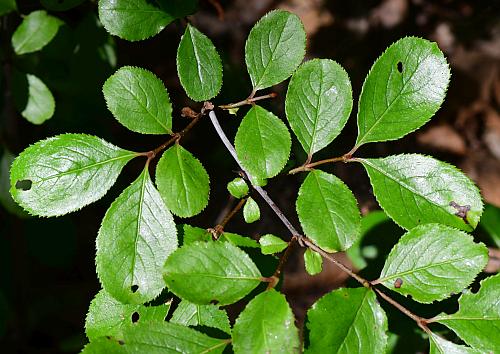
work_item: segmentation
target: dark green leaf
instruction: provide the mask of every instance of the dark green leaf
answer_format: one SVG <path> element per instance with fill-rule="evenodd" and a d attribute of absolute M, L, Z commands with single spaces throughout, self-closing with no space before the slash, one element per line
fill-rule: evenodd
<path fill-rule="evenodd" d="M 205 326 L 219 329 L 226 333 L 230 334 L 231 330 L 227 313 L 223 310 L 212 304 L 206 305 L 199 305 L 183 300 L 175 310 L 170 321 L 172 323 L 188 326 Z"/>
<path fill-rule="evenodd" d="M 121 170 L 125 164 L 138 154 L 121 149 L 97 137 L 81 134 L 63 134 L 40 141 L 24 150 L 15 160 L 11 169 L 11 193 L 17 203 L 32 214 L 40 216 L 56 216 L 75 211 L 101 198 L 115 182 Z"/>
<path fill-rule="evenodd" d="M 248 193 L 249 192 L 249 188 L 247 184 L 243 179 L 238 177 L 233 180 L 227 184 L 227 188 L 230 194 L 236 198 L 241 198 L 245 197 Z"/>
<path fill-rule="evenodd" d="M 3 0 L 0 4 L 0 16 L 2 16 L 13 11 L 17 11 L 17 7 L 16 2 L 15 0 Z"/>
<path fill-rule="evenodd" d="M 480 221 L 479 226 L 486 231 L 492 240 L 496 245 L 496 246 L 500 248 L 500 208 L 490 204 L 487 204 L 484 209 L 484 211 Z"/>
<path fill-rule="evenodd" d="M 37 77 L 27 73 L 28 89 L 28 100 L 24 109 L 21 113 L 21 115 L 33 124 L 41 124 L 53 116 L 55 109 L 55 103 L 53 95 L 45 84 Z"/>
<path fill-rule="evenodd" d="M 280 238 L 271 234 L 267 234 L 262 236 L 259 240 L 259 241 L 261 248 L 262 253 L 267 255 L 268 254 L 273 254 L 278 253 L 282 251 L 286 248 L 288 247 L 288 243 L 284 241 Z"/>
<path fill-rule="evenodd" d="M 164 278 L 170 290 L 181 298 L 197 304 L 207 304 L 216 302 L 221 305 L 231 304 L 241 299 L 257 286 L 261 280 L 261 274 L 248 255 L 228 242 L 196 242 L 182 247 L 173 253 L 168 259 L 164 268 Z"/>
<path fill-rule="evenodd" d="M 16 29 L 12 37 L 12 45 L 16 54 L 20 55 L 37 51 L 41 49 L 49 43 L 56 35 L 60 26 L 64 23 L 57 18 L 47 14 L 47 12 L 43 10 L 39 10 L 31 13 L 23 19 L 22 23 Z"/>
<path fill-rule="evenodd" d="M 422 126 L 434 115 L 441 105 L 445 97 L 450 77 L 450 70 L 443 54 L 435 43 L 423 39 L 412 37 L 406 37 L 393 44 L 378 58 L 364 82 L 359 102 L 358 115 L 358 135 L 356 146 L 371 142 L 393 140 L 398 139 Z"/>
<path fill-rule="evenodd" d="M 243 208 L 243 213 L 245 222 L 248 223 L 252 223 L 260 219 L 260 209 L 257 203 L 250 197 L 249 197 L 246 202 Z"/>
<path fill-rule="evenodd" d="M 318 253 L 308 248 L 307 248 L 304 254 L 304 258 L 305 268 L 308 274 L 312 275 L 316 275 L 322 271 L 322 265 L 323 261 L 322 256 Z"/>

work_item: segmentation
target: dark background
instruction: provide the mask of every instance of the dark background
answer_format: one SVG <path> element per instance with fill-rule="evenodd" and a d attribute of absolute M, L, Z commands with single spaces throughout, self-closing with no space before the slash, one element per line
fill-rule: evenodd
<path fill-rule="evenodd" d="M 270 9 L 282 8 L 295 12 L 304 22 L 308 37 L 306 58 L 330 58 L 339 62 L 349 73 L 356 102 L 365 76 L 374 61 L 386 47 L 403 36 L 414 35 L 436 41 L 447 57 L 453 72 L 446 102 L 429 124 L 399 141 L 367 145 L 359 150 L 358 156 L 384 156 L 391 153 L 410 152 L 426 153 L 459 166 L 478 183 L 487 202 L 500 206 L 500 1 L 389 0 L 385 1 L 259 0 L 212 1 L 200 0 L 199 9 L 189 20 L 213 40 L 224 62 L 224 83 L 221 94 L 213 101 L 218 104 L 233 102 L 246 98 L 252 89 L 244 63 L 244 42 L 252 25 Z M 181 130 L 189 121 L 179 114 L 183 106 L 200 109 L 200 104 L 192 103 L 183 92 L 176 75 L 175 54 L 185 23 L 177 20 L 152 39 L 132 43 L 108 35 L 98 23 L 96 2 L 87 1 L 66 12 L 50 12 L 65 21 L 55 40 L 40 52 L 17 57 L 13 56 L 10 46 L 10 37 L 21 20 L 21 15 L 43 7 L 36 1 L 18 1 L 19 12 L 1 18 L 2 95 L 1 102 L 1 149 L 17 154 L 30 144 L 56 134 L 72 132 L 95 134 L 118 146 L 137 151 L 147 151 L 162 143 L 165 138 L 132 133 L 118 123 L 106 109 L 101 89 L 106 78 L 122 65 L 140 66 L 151 70 L 164 81 L 174 107 L 174 130 Z M 78 212 L 62 217 L 46 219 L 19 217 L 19 211 L 0 209 L 0 351 L 13 353 L 78 352 L 86 342 L 83 326 L 89 303 L 100 288 L 95 271 L 95 239 L 103 214 L 119 192 L 136 178 L 144 161 L 137 159 L 127 165 L 116 184 L 104 198 Z M 230 201 L 225 186 L 236 174 L 237 169 L 208 122 L 205 118 L 180 142 L 203 162 L 211 178 L 211 198 L 207 209 L 201 214 L 184 222 L 205 228 L 214 226 Z M 284 289 L 301 326 L 307 308 L 322 294 L 347 282 L 345 276 L 329 265 L 316 277 L 306 276 L 297 248 L 287 264 Z M 53 92 L 56 102 L 56 114 L 41 126 L 30 125 L 16 110 L 14 81 L 16 70 L 33 73 L 41 78 Z M 363 213 L 378 209 L 367 178 L 360 166 L 340 165 L 324 167 L 343 179 L 356 195 Z M 303 175 L 287 176 L 286 172 L 271 181 L 267 188 L 275 200 L 296 224 L 295 200 Z M 271 232 L 287 238 L 288 234 L 268 208 L 256 197 L 262 208 L 262 221 L 248 226 L 238 217 L 225 229 L 253 237 Z M 343 154 L 353 146 L 357 132 L 355 107 L 347 126 L 334 143 L 315 156 L 315 160 Z M 389 250 L 402 232 L 393 223 L 387 222 L 372 233 L 380 255 Z M 395 351 L 413 353 L 426 350 L 425 343 L 409 321 L 406 345 Z M 286 83 L 263 92 L 278 92 L 278 98 L 262 104 L 284 119 Z M 236 117 L 220 111 L 219 118 L 228 134 L 233 137 L 242 115 Z M 306 158 L 295 140 L 288 168 L 300 165 Z M 396 327 L 408 321 L 397 314 L 389 314 Z M 222 20 L 213 2 L 221 4 L 224 16 Z M 420 314 L 436 313 L 417 305 Z M 370 271 L 377 271 L 375 262 Z"/>

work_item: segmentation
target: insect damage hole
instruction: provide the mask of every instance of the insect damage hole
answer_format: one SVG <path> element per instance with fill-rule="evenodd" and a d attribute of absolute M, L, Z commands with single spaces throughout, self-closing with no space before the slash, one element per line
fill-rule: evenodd
<path fill-rule="evenodd" d="M 132 323 L 137 323 L 140 317 L 140 316 L 138 312 L 134 312 L 133 314 L 132 312 L 131 319 Z"/>
<path fill-rule="evenodd" d="M 29 191 L 31 189 L 32 185 L 32 181 L 28 179 L 24 180 L 18 180 L 15 185 L 15 188 L 19 190 L 25 191 Z"/>
<path fill-rule="evenodd" d="M 139 287 L 138 285 L 132 285 L 130 288 L 132 292 L 133 293 L 137 292 L 137 291 Z"/>
<path fill-rule="evenodd" d="M 394 283 L 394 287 L 397 288 L 401 288 L 402 284 L 403 284 L 403 280 L 401 278 L 397 278 Z"/>
<path fill-rule="evenodd" d="M 403 64 L 400 60 L 397 64 L 397 69 L 399 73 L 402 73 L 403 71 Z"/>

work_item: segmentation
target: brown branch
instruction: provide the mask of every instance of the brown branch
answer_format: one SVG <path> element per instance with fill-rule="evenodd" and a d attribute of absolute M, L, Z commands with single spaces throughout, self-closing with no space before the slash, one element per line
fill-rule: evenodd
<path fill-rule="evenodd" d="M 218 239 L 220 235 L 224 232 L 224 228 L 227 224 L 234 216 L 244 205 L 248 198 L 242 198 L 238 203 L 238 204 L 227 213 L 222 221 L 213 228 L 207 229 L 207 231 L 211 233 L 214 239 Z"/>
<path fill-rule="evenodd" d="M 279 260 L 279 263 L 276 269 L 271 278 L 275 278 L 275 283 L 269 283 L 267 289 L 274 288 L 277 284 L 279 282 L 279 278 L 281 274 L 281 272 L 289 257 L 294 246 L 295 242 L 298 238 L 294 236 L 288 244 L 287 248 L 286 249 L 282 254 Z"/>
<path fill-rule="evenodd" d="M 250 96 L 246 99 L 238 102 L 224 105 L 220 105 L 219 108 L 224 109 L 226 110 L 240 107 L 246 105 L 252 104 L 258 101 L 270 98 L 274 98 L 278 96 L 275 92 L 269 94 L 261 96 L 256 97 Z"/>
<path fill-rule="evenodd" d="M 218 0 L 208 0 L 208 1 L 215 9 L 218 15 L 218 17 L 220 21 L 224 21 L 225 14 L 224 11 L 223 7 L 221 5 Z"/>

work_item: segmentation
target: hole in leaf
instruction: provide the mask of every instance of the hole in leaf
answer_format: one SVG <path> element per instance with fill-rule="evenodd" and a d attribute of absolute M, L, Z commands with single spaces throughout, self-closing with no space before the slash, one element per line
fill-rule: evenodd
<path fill-rule="evenodd" d="M 120 345 L 124 345 L 126 343 L 122 340 L 118 340 L 118 344 Z"/>
<path fill-rule="evenodd" d="M 132 285 L 130 289 L 131 289 L 132 293 L 138 292 L 137 291 L 139 287 L 138 285 Z"/>
<path fill-rule="evenodd" d="M 216 305 L 220 302 L 219 301 L 214 299 L 215 300 L 211 300 L 210 303 Z"/>
<path fill-rule="evenodd" d="M 28 191 L 31 189 L 32 185 L 32 181 L 30 180 L 18 180 L 15 185 L 16 189 L 22 190 L 24 191 Z"/>
<path fill-rule="evenodd" d="M 402 284 L 403 284 L 403 280 L 401 278 L 397 278 L 394 283 L 394 287 L 397 288 L 401 288 Z"/>
<path fill-rule="evenodd" d="M 397 69 L 399 73 L 402 73 L 403 69 L 403 65 L 401 61 L 400 60 L 397 64 Z"/>
<path fill-rule="evenodd" d="M 139 313 L 138 312 L 134 312 L 131 317 L 132 324 L 133 323 L 137 323 L 140 317 Z"/>

